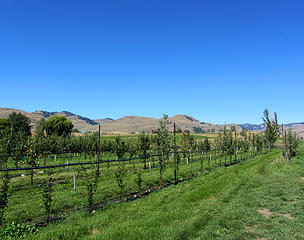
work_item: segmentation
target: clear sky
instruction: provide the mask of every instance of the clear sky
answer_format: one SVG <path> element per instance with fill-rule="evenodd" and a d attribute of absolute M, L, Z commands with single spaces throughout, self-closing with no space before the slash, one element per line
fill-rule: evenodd
<path fill-rule="evenodd" d="M 278 112 L 279 120 L 286 123 L 304 121 L 303 101 L 304 77 L 304 1 L 287 0 L 220 0 L 198 1 L 190 0 L 117 1 L 37 0 L 0 0 L 0 107 L 9 107 L 32 111 L 38 110 L 57 111 L 67 110 L 94 119 L 108 117 L 117 118 L 128 115 L 159 117 L 165 112 L 170 116 L 177 114 L 188 114 L 202 121 L 216 123 L 240 122 L 260 123 L 264 108 Z"/>

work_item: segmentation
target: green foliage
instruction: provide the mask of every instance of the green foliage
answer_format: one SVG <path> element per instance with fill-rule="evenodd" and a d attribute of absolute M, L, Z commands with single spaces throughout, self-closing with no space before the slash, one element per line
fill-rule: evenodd
<path fill-rule="evenodd" d="M 274 119 L 271 120 L 269 116 L 269 112 L 268 109 L 265 109 L 264 111 L 263 118 L 262 118 L 266 126 L 265 135 L 265 137 L 266 143 L 269 149 L 273 148 L 275 143 L 279 136 L 279 127 L 278 122 L 277 113 L 274 113 Z"/>
<path fill-rule="evenodd" d="M 181 149 L 183 152 L 187 152 L 193 150 L 194 150 L 195 146 L 195 139 L 193 134 L 189 134 L 191 133 L 188 131 L 187 132 L 185 131 L 182 135 L 180 145 L 181 143 Z"/>
<path fill-rule="evenodd" d="M 247 136 L 248 132 L 245 128 L 242 128 L 242 130 L 240 134 L 240 135 L 244 137 Z"/>
<path fill-rule="evenodd" d="M 230 131 L 235 132 L 236 131 L 236 127 L 235 126 L 231 126 L 230 129 Z"/>
<path fill-rule="evenodd" d="M 70 135 L 72 131 L 73 127 L 73 125 L 70 119 L 67 119 L 66 116 L 60 116 L 54 115 L 45 120 L 44 126 L 44 130 L 46 131 L 47 136 L 51 136 L 53 135 L 57 136 L 61 136 L 65 137 Z"/>
<path fill-rule="evenodd" d="M 45 181 L 44 185 L 42 187 L 42 199 L 45 211 L 46 217 L 47 215 L 47 220 L 51 219 L 50 218 L 51 212 L 51 207 L 53 199 L 52 192 L 53 194 L 53 185 L 52 181 L 53 181 L 52 177 L 49 177 L 47 181 Z"/>
<path fill-rule="evenodd" d="M 160 168 L 160 175 L 159 180 L 160 188 L 162 185 L 162 175 L 165 170 L 166 166 L 167 166 L 170 152 L 171 144 L 172 140 L 170 136 L 169 131 L 166 125 L 168 116 L 164 113 L 164 119 L 159 121 L 159 125 L 155 139 L 155 149 L 157 154 L 159 155 L 158 160 Z"/>
<path fill-rule="evenodd" d="M 9 115 L 8 119 L 0 119 L 0 152 L 3 154 L 13 154 L 14 155 L 13 159 L 17 168 L 23 157 L 26 147 L 28 138 L 31 136 L 31 131 L 30 122 L 28 118 L 20 113 L 16 114 L 14 111 L 13 113 Z M 8 159 L 1 159 L 1 163 L 2 165 L 6 163 Z"/>
<path fill-rule="evenodd" d="M 205 136 L 203 141 L 198 141 L 197 146 L 197 150 L 202 152 L 206 152 L 210 150 L 211 148 L 211 144 L 209 142 L 208 138 L 206 137 Z"/>
<path fill-rule="evenodd" d="M 2 133 L 4 135 L 8 135 L 8 134 L 10 130 L 10 123 L 8 119 L 0 118 L 0 133 Z"/>
<path fill-rule="evenodd" d="M 13 222 L 0 231 L 0 238 L 4 240 L 10 240 L 23 238 L 29 235 L 36 233 L 38 230 L 38 228 L 32 225 L 17 223 L 18 222 Z"/>
<path fill-rule="evenodd" d="M 135 182 L 137 185 L 139 192 L 141 189 L 143 180 L 142 179 L 142 170 L 140 169 L 139 168 L 136 172 L 136 177 Z"/>
<path fill-rule="evenodd" d="M 243 156 L 241 157 L 244 159 L 246 158 L 246 154 L 249 150 L 250 146 L 250 141 L 247 134 L 244 134 L 243 138 L 239 140 L 238 141 L 237 146 L 238 144 L 238 149 L 239 147 Z"/>
<path fill-rule="evenodd" d="M 36 136 L 45 136 L 46 134 L 45 123 L 45 119 L 43 118 L 41 118 L 37 123 L 35 127 L 35 131 L 34 132 Z"/>
<path fill-rule="evenodd" d="M 9 152 L 9 140 L 10 140 L 9 136 L 10 128 L 10 124 L 8 119 L 4 119 L 0 118 L 0 153 L 3 154 L 8 154 Z M 7 158 L 4 157 L 0 159 L 0 164 L 2 168 L 7 162 Z"/>
<path fill-rule="evenodd" d="M 97 192 L 98 174 L 96 170 L 94 173 L 93 171 L 93 175 L 87 175 L 86 185 L 87 195 L 87 204 L 86 206 L 89 212 L 91 212 L 94 202 L 94 194 Z"/>
<path fill-rule="evenodd" d="M 208 151 L 211 149 L 211 146 L 207 137 L 205 137 L 203 143 L 203 151 L 207 152 Z"/>
<path fill-rule="evenodd" d="M 151 148 L 151 142 L 149 136 L 145 134 L 140 134 L 138 137 L 139 150 L 141 151 L 142 156 L 147 156 L 148 153 Z M 144 159 L 144 167 L 146 167 L 146 163 L 147 159 L 145 157 Z"/>
<path fill-rule="evenodd" d="M 256 150 L 256 154 L 262 153 L 261 152 L 263 149 L 265 141 L 265 139 L 263 135 L 255 135 L 255 137 L 254 146 Z"/>
<path fill-rule="evenodd" d="M 9 200 L 9 196 L 10 180 L 8 173 L 6 172 L 4 176 L 2 181 L 3 181 L 2 185 L 0 189 L 0 225 L 2 225 L 4 218 L 5 211 Z"/>
<path fill-rule="evenodd" d="M 20 113 L 16 114 L 14 111 L 13 113 L 9 115 L 8 119 L 10 124 L 10 128 L 12 136 L 13 139 L 15 135 L 19 133 L 21 133 L 25 136 L 27 137 L 31 135 L 31 131 L 30 122 L 29 118 L 28 118 Z"/>
<path fill-rule="evenodd" d="M 114 149 L 116 150 L 114 150 L 116 154 L 118 159 L 122 159 L 125 154 L 127 150 L 127 148 L 126 144 L 124 140 L 122 140 L 120 136 L 118 136 L 115 138 L 114 145 Z"/>
<path fill-rule="evenodd" d="M 126 144 L 126 151 L 130 152 L 129 153 L 129 157 L 132 158 L 133 158 L 133 155 L 134 157 L 138 149 L 138 144 L 136 140 L 135 141 L 133 140 L 129 140 L 125 142 Z"/>
<path fill-rule="evenodd" d="M 299 144 L 299 138 L 295 132 L 294 134 L 290 128 L 286 136 L 286 147 L 285 145 L 286 151 L 286 156 L 288 160 L 289 160 L 296 155 L 296 151 Z"/>
<path fill-rule="evenodd" d="M 150 140 L 148 135 L 145 134 L 141 134 L 138 136 L 139 150 L 142 152 L 143 156 L 146 156 L 148 151 L 150 150 Z"/>
<path fill-rule="evenodd" d="M 226 155 L 232 156 L 234 154 L 235 150 L 235 145 L 234 140 L 232 134 L 232 132 L 227 130 L 225 126 L 221 133 L 220 131 L 218 136 L 215 140 L 215 144 L 217 149 L 221 151 Z"/>
<path fill-rule="evenodd" d="M 121 197 L 122 197 L 124 189 L 125 184 L 124 182 L 124 178 L 127 172 L 126 171 L 124 163 L 120 162 L 119 162 L 118 166 L 114 173 L 116 178 L 116 183 L 117 181 L 118 186 L 120 189 Z"/>

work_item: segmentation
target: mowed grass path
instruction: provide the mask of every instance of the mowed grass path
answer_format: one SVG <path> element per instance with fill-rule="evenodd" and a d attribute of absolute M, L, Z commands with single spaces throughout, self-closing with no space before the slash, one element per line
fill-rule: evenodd
<path fill-rule="evenodd" d="M 299 154 L 289 163 L 284 162 L 278 149 L 271 152 L 230 167 L 221 167 L 212 172 L 203 174 L 192 180 L 153 193 L 145 198 L 124 204 L 112 204 L 91 214 L 85 213 L 78 213 L 70 217 L 63 222 L 41 229 L 39 233 L 28 237 L 28 239 L 170 239 L 286 239 L 304 239 L 304 149 L 300 149 Z"/>

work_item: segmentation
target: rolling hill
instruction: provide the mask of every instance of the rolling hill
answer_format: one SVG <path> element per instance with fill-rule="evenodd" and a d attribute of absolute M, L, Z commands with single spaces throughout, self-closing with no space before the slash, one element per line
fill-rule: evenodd
<path fill-rule="evenodd" d="M 157 129 L 160 119 L 151 117 L 131 116 L 125 116 L 116 120 L 109 118 L 104 118 L 93 120 L 67 111 L 55 112 L 42 111 L 28 112 L 22 110 L 9 108 L 0 108 L 0 118 L 6 118 L 13 112 L 20 113 L 28 117 L 34 127 L 38 120 L 42 118 L 47 118 L 53 115 L 64 115 L 73 122 L 74 128 L 83 131 L 87 131 L 94 132 L 98 130 L 98 125 L 101 125 L 101 131 L 105 133 L 113 133 L 122 134 L 139 133 L 144 132 L 149 133 Z M 263 131 L 265 128 L 263 124 L 251 124 L 247 123 L 243 124 L 227 124 L 225 125 L 202 122 L 188 115 L 179 114 L 168 118 L 169 123 L 168 125 L 170 130 L 173 130 L 173 123 L 176 123 L 177 129 L 185 130 L 186 129 L 193 133 L 200 133 L 212 131 L 217 132 L 225 126 L 229 129 L 231 126 L 235 126 L 237 130 L 244 128 L 251 131 Z M 284 125 L 286 129 L 291 129 L 299 134 L 299 135 L 304 136 L 304 122 L 300 123 L 292 123 Z"/>

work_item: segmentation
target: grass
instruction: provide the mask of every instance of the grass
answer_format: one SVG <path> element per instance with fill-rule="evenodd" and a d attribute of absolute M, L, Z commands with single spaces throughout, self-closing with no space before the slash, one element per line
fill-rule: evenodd
<path fill-rule="evenodd" d="M 5 224 L 9 224 L 13 221 L 24 223 L 36 224 L 45 221 L 45 215 L 42 200 L 42 191 L 41 186 L 48 176 L 47 172 L 39 173 L 34 174 L 34 186 L 30 188 L 30 176 L 17 177 L 12 180 L 11 189 L 11 195 L 5 215 Z M 52 170 L 52 175 L 55 183 L 53 195 L 52 216 L 59 217 L 64 217 L 77 210 L 84 210 L 87 199 L 86 188 L 85 184 L 87 180 L 84 172 L 91 173 L 94 169 L 89 169 L 85 170 L 80 167 L 64 167 Z M 109 199 L 120 198 L 120 190 L 118 187 L 114 173 L 118 166 L 112 164 L 108 168 L 105 162 L 100 169 L 101 177 L 99 178 L 97 190 L 94 197 L 95 203 L 103 202 Z M 126 164 L 125 168 L 128 172 L 124 179 L 125 186 L 122 194 L 128 194 L 139 191 L 136 181 L 137 176 L 133 171 L 143 167 L 143 163 L 138 164 Z M 152 168 L 151 172 L 147 169 L 142 171 L 142 187 L 141 192 L 158 186 L 159 168 Z M 191 161 L 187 164 L 186 159 L 182 159 L 179 169 L 179 178 L 185 178 L 190 177 L 200 171 L 201 165 L 200 161 Z M 173 182 L 173 164 L 171 159 L 168 167 L 163 176 L 163 185 Z M 219 159 L 213 157 L 210 163 L 210 168 L 215 168 L 219 163 Z M 76 177 L 76 190 L 73 189 L 73 176 L 74 172 Z M 209 158 L 204 160 L 204 168 L 209 167 Z M 201 155 L 194 155 L 195 160 Z M 154 162 L 156 167 L 158 162 Z M 89 164 L 85 167 L 91 167 Z"/>
<path fill-rule="evenodd" d="M 280 157 L 280 150 L 278 149 L 233 166 L 219 168 L 209 173 L 200 174 L 197 178 L 153 193 L 139 200 L 122 204 L 109 204 L 103 208 L 91 214 L 85 213 L 77 213 L 60 223 L 51 225 L 42 229 L 35 235 L 31 235 L 27 239 L 226 239 L 304 239 L 304 217 L 303 213 L 304 199 L 304 183 L 301 178 L 304 174 L 304 151 L 302 147 L 297 155 L 289 164 Z M 267 218 L 258 211 L 266 210 L 272 214 Z"/>

